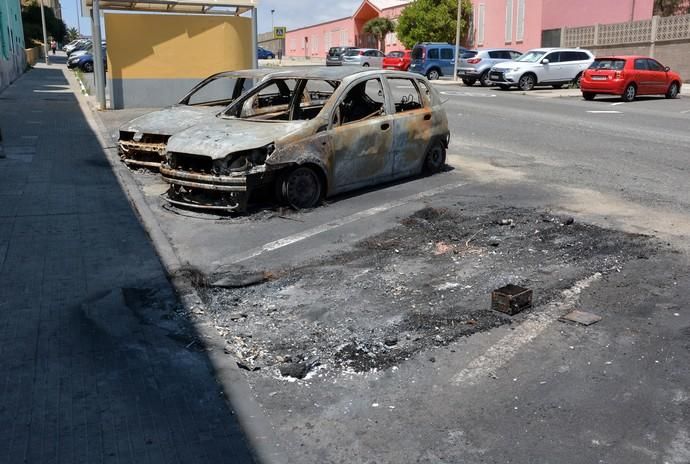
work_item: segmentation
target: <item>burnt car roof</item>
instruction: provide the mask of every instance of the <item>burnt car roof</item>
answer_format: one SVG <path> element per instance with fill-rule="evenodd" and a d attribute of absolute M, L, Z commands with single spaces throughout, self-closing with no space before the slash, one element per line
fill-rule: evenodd
<path fill-rule="evenodd" d="M 418 74 L 401 71 L 377 69 L 371 70 L 367 70 L 357 67 L 324 67 L 320 66 L 307 69 L 303 68 L 295 68 L 279 72 L 272 76 L 275 78 L 298 79 L 313 79 L 336 80 L 342 80 L 350 76 L 361 75 L 407 76 L 416 79 L 424 76 Z"/>

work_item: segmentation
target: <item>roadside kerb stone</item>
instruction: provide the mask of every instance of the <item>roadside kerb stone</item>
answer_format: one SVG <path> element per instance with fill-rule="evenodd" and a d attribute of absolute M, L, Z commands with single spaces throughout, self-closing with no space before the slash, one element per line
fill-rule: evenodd
<path fill-rule="evenodd" d="M 287 462 L 276 439 L 276 433 L 252 393 L 234 357 L 225 352 L 226 343 L 210 323 L 193 321 L 194 326 L 203 341 L 217 378 L 223 388 L 224 393 L 238 419 L 253 453 L 258 462 L 265 464 L 283 464 Z M 191 283 L 181 274 L 182 266 L 171 245 L 144 199 L 141 191 L 127 168 L 122 165 L 105 126 L 99 116 L 93 98 L 80 94 L 78 82 L 68 70 L 63 69 L 66 78 L 69 82 L 86 119 L 94 131 L 119 184 L 129 199 L 137 216 L 151 239 L 172 284 L 178 294 L 180 301 L 189 313 L 193 314 L 203 308 L 203 303 Z"/>

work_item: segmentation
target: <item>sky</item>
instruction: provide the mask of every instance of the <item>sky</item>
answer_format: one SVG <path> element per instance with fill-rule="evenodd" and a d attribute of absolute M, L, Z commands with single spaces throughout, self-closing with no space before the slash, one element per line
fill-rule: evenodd
<path fill-rule="evenodd" d="M 362 0 L 260 0 L 258 11 L 258 33 L 271 31 L 271 9 L 275 10 L 274 17 L 274 26 L 285 26 L 289 30 L 328 20 L 351 16 L 360 4 Z M 77 16 L 78 0 L 61 0 L 63 20 L 69 27 L 77 27 Z M 79 23 L 83 35 L 91 35 L 89 18 L 83 17 Z"/>

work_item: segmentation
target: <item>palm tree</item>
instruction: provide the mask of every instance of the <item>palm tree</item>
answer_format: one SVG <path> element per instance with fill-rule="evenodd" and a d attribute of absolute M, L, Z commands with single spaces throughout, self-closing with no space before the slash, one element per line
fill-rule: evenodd
<path fill-rule="evenodd" d="M 380 17 L 369 20 L 364 26 L 363 31 L 370 34 L 376 37 L 380 45 L 380 49 L 385 53 L 385 39 L 388 34 L 395 31 L 395 23 L 386 17 Z"/>

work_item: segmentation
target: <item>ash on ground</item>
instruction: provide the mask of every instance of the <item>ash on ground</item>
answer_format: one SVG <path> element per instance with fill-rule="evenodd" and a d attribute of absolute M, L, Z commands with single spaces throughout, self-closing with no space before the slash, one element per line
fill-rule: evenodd
<path fill-rule="evenodd" d="M 387 369 L 423 351 L 449 344 L 457 339 L 519 320 L 524 314 L 512 317 L 490 310 L 491 291 L 510 283 L 534 289 L 533 311 L 559 297 L 562 290 L 595 273 L 615 272 L 628 260 L 648 257 L 657 251 L 658 244 L 649 237 L 624 233 L 577 222 L 571 218 L 523 209 L 508 208 L 467 211 L 427 207 L 402 220 L 399 226 L 357 243 L 352 250 L 287 270 L 270 270 L 268 279 L 256 285 L 233 289 L 205 287 L 199 289 L 217 328 L 228 342 L 228 351 L 238 358 L 240 366 L 254 372 L 302 378 L 318 366 L 322 375 Z"/>

